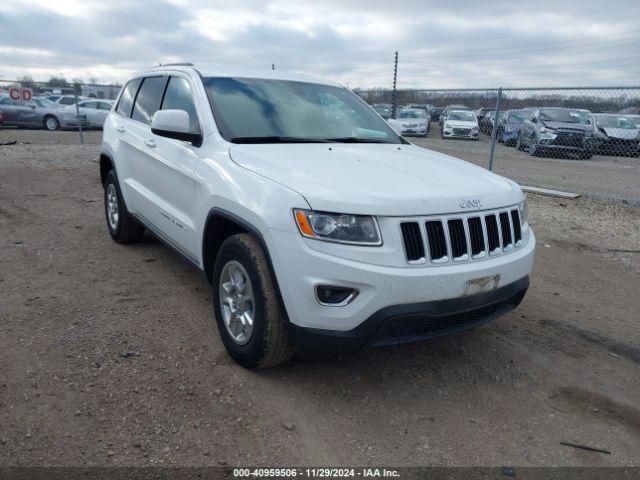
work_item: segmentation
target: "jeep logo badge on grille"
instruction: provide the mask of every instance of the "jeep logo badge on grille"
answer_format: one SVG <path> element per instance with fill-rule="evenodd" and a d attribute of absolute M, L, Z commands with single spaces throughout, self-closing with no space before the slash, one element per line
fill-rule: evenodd
<path fill-rule="evenodd" d="M 473 208 L 480 209 L 481 207 L 481 202 L 479 199 L 475 199 L 467 200 L 463 199 L 459 204 L 461 208 Z"/>

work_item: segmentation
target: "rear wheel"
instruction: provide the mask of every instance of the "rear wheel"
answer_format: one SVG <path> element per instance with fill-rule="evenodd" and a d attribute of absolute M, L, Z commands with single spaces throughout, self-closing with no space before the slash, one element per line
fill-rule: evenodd
<path fill-rule="evenodd" d="M 104 188 L 104 195 L 105 213 L 108 229 L 111 236 L 116 242 L 126 244 L 137 243 L 142 240 L 144 233 L 144 227 L 137 222 L 129 213 L 123 200 L 115 170 L 111 170 L 106 176 Z"/>
<path fill-rule="evenodd" d="M 44 118 L 44 128 L 49 131 L 55 131 L 59 129 L 60 128 L 60 124 L 58 120 L 55 116 L 50 115 Z"/>
<path fill-rule="evenodd" d="M 216 321 L 221 339 L 231 357 L 241 365 L 247 368 L 264 368 L 280 364 L 290 359 L 294 352 L 288 336 L 288 321 L 278 293 L 262 247 L 252 234 L 237 234 L 228 238 L 221 246 L 214 265 L 212 288 L 213 292 L 213 304 Z"/>

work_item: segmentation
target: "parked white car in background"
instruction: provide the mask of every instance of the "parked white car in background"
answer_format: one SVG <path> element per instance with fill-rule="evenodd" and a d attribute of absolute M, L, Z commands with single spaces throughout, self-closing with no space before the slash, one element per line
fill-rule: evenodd
<path fill-rule="evenodd" d="M 78 102 L 78 108 L 81 115 L 85 115 L 88 121 L 88 126 L 94 128 L 102 128 L 105 120 L 114 103 L 112 100 L 104 100 L 101 99 L 97 100 L 85 100 Z M 65 111 L 75 113 L 76 111 L 76 104 L 65 107 Z"/>
<path fill-rule="evenodd" d="M 479 136 L 479 127 L 477 117 L 474 111 L 462 110 L 451 110 L 448 113 L 443 123 L 442 132 L 442 138 L 458 138 L 478 140 Z"/>
<path fill-rule="evenodd" d="M 392 119 L 387 120 L 394 130 L 402 135 L 415 135 L 426 136 L 429 128 L 430 116 L 428 112 L 422 109 L 406 108 L 400 111 L 396 119 Z"/>
<path fill-rule="evenodd" d="M 362 99 L 337 83 L 279 71 L 208 71 L 189 66 L 164 66 L 140 73 L 127 82 L 105 123 L 100 161 L 108 232 L 119 243 L 141 242 L 146 228 L 202 270 L 212 286 L 213 307 L 220 337 L 230 355 L 245 367 L 264 367 L 284 362 L 298 349 L 317 351 L 353 351 L 365 346 L 398 344 L 462 331 L 490 321 L 517 307 L 528 288 L 536 241 L 529 226 L 524 193 L 516 183 L 466 162 L 407 143 Z"/>

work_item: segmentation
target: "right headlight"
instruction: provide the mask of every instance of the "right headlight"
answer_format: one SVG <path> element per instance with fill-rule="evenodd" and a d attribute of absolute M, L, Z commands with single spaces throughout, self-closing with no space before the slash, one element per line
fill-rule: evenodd
<path fill-rule="evenodd" d="M 525 193 L 524 198 L 520 204 L 519 203 L 520 220 L 522 225 L 524 225 L 528 223 L 528 199 L 526 194 Z"/>
<path fill-rule="evenodd" d="M 310 210 L 294 209 L 294 217 L 299 230 L 302 235 L 309 238 L 339 243 L 378 246 L 382 244 L 382 240 L 377 222 L 374 216 L 319 212 Z"/>

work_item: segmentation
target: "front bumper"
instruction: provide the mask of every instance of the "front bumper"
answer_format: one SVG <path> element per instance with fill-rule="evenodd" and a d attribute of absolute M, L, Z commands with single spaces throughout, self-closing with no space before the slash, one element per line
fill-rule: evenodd
<path fill-rule="evenodd" d="M 308 328 L 291 325 L 291 338 L 296 347 L 305 351 L 343 353 L 350 353 L 367 346 L 385 346 L 424 340 L 459 332 L 479 326 L 495 319 L 516 308 L 524 297 L 529 285 L 529 277 L 524 278 L 490 292 L 461 298 L 390 306 L 377 311 L 357 327 L 348 331 L 336 331 Z"/>
<path fill-rule="evenodd" d="M 409 266 L 386 266 L 374 264 L 377 249 L 392 249 L 393 245 L 387 244 L 379 247 L 342 246 L 341 251 L 353 258 L 358 254 L 362 255 L 362 249 L 372 249 L 369 257 L 358 261 L 338 256 L 319 250 L 315 240 L 303 239 L 298 232 L 271 230 L 270 251 L 283 302 L 291 323 L 295 326 L 307 329 L 328 330 L 336 332 L 348 332 L 357 328 L 378 312 L 393 306 L 419 304 L 444 300 L 462 304 L 473 294 L 468 289 L 468 282 L 484 277 L 500 276 L 495 291 L 517 282 L 530 275 L 533 265 L 535 246 L 535 238 L 529 227 L 526 244 L 512 252 L 483 260 L 439 265 Z M 321 305 L 316 299 L 314 288 L 319 284 L 340 286 L 357 289 L 359 294 L 350 304 L 341 307 Z"/>
<path fill-rule="evenodd" d="M 479 137 L 479 131 L 464 133 L 456 132 L 455 130 L 449 131 L 444 129 L 443 134 L 444 138 L 465 139 L 472 139 L 477 140 Z"/>

